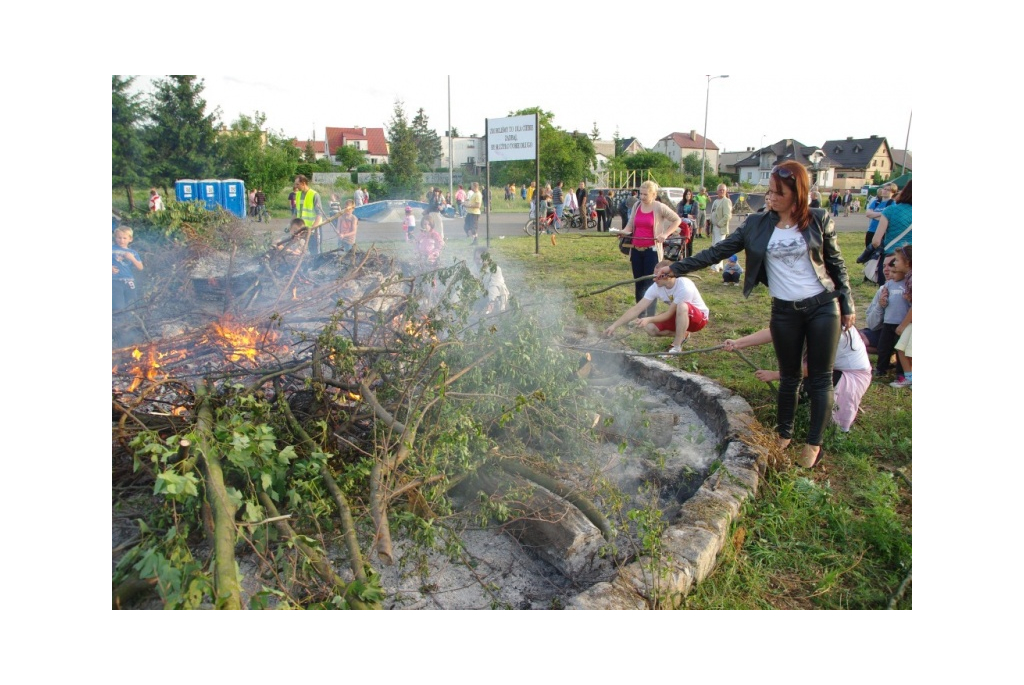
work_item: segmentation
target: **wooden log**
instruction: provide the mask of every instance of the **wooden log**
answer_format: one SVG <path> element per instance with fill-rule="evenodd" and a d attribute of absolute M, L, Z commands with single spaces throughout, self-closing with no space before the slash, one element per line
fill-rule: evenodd
<path fill-rule="evenodd" d="M 206 498 L 213 512 L 214 526 L 214 584 L 217 608 L 237 610 L 242 608 L 240 587 L 237 579 L 234 549 L 237 538 L 237 531 L 234 521 L 236 510 L 228 494 L 218 453 L 211 438 L 214 420 L 208 397 L 207 384 L 205 380 L 197 389 L 199 400 L 197 431 L 200 437 L 200 450 L 206 473 Z"/>

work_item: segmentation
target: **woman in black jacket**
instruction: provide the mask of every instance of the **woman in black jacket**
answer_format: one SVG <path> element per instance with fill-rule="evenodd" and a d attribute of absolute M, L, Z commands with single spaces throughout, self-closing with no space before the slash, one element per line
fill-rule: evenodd
<path fill-rule="evenodd" d="M 773 167 L 769 180 L 770 211 L 750 215 L 739 229 L 715 245 L 689 258 L 658 269 L 655 277 L 670 270 L 678 277 L 719 262 L 743 250 L 746 264 L 744 295 L 748 296 L 757 283 L 764 283 L 772 296 L 770 327 L 780 375 L 777 405 L 778 446 L 786 449 L 791 441 L 805 346 L 808 371 L 806 387 L 810 400 L 810 424 L 805 445 L 797 463 L 809 469 L 820 461 L 822 436 L 833 405 L 832 369 L 840 330 L 852 329 L 855 322 L 855 310 L 844 261 L 838 247 L 831 217 L 826 209 L 811 209 L 808 205 L 809 180 L 806 170 L 797 162 L 790 160 Z"/>

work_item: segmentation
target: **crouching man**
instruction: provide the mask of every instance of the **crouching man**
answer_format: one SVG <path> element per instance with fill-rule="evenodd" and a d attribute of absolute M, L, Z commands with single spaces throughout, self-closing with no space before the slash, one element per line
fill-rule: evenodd
<path fill-rule="evenodd" d="M 698 331 L 705 327 L 708 321 L 709 311 L 693 281 L 685 277 L 675 277 L 670 270 L 666 275 L 658 277 L 645 293 L 643 298 L 629 309 L 604 331 L 605 337 L 611 337 L 618 327 L 630 321 L 653 337 L 662 337 L 673 336 L 673 341 L 669 353 L 679 353 L 681 345 L 687 341 L 690 333 Z M 668 305 L 667 310 L 650 317 L 635 318 L 658 300 Z M 655 269 L 672 264 L 671 260 L 661 260 Z"/>

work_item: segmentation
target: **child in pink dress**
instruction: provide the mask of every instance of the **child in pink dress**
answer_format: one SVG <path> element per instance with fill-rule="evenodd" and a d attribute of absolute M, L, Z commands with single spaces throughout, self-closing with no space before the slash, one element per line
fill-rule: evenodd
<path fill-rule="evenodd" d="M 403 228 L 405 235 L 406 242 L 412 242 L 416 226 L 416 220 L 411 207 L 407 206 L 405 208 L 405 217 L 403 223 Z"/>

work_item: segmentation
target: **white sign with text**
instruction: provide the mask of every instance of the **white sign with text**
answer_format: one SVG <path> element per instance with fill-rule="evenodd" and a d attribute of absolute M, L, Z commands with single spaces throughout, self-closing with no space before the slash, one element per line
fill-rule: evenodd
<path fill-rule="evenodd" d="M 536 159 L 536 114 L 487 120 L 487 129 L 488 161 L 492 162 Z"/>

